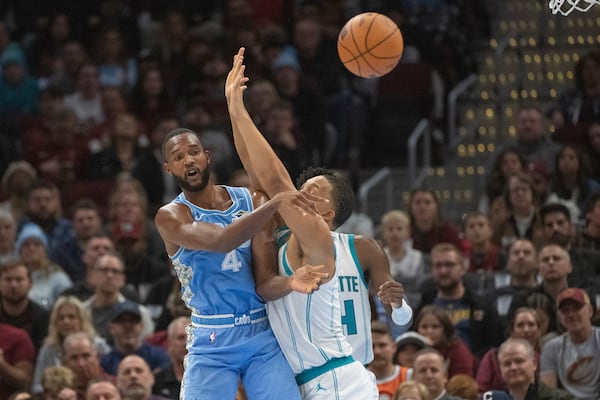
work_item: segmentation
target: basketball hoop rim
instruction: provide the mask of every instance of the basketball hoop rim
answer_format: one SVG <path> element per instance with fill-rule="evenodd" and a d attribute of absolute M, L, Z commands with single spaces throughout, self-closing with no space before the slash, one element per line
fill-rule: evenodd
<path fill-rule="evenodd" d="M 553 14 L 557 14 L 559 13 L 567 17 L 572 11 L 576 10 L 580 12 L 586 12 L 595 5 L 600 5 L 600 0 L 549 0 L 549 7 Z M 566 7 L 563 6 L 566 5 Z"/>

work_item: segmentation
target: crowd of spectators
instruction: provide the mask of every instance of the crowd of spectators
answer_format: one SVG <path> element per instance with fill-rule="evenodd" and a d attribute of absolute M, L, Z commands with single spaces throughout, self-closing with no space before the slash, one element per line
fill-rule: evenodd
<path fill-rule="evenodd" d="M 178 398 L 189 313 L 181 302 L 179 286 L 153 222 L 154 211 L 177 193 L 174 181 L 162 170 L 161 143 L 167 132 L 182 125 L 195 130 L 212 154 L 214 181 L 246 186 L 247 180 L 233 151 L 223 89 L 232 54 L 242 45 L 246 47 L 247 72 L 251 79 L 246 100 L 254 120 L 294 176 L 309 164 L 348 169 L 352 96 L 365 96 L 358 81 L 343 69 L 336 56 L 335 39 L 345 20 L 364 9 L 354 2 L 324 1 L 245 0 L 173 2 L 172 7 L 135 1 L 104 0 L 97 2 L 6 1 L 0 4 L 0 264 L 0 397 L 17 399 Z M 599 333 L 600 269 L 600 56 L 590 51 L 576 65 L 576 87 L 565 92 L 549 111 L 531 103 L 518 110 L 515 140 L 504 144 L 493 158 L 480 207 L 457 222 L 444 218 L 435 188 L 418 188 L 411 193 L 407 210 L 387 210 L 374 232 L 368 217 L 354 214 L 350 220 L 369 222 L 361 234 L 376 235 L 388 257 L 393 276 L 405 285 L 406 299 L 416 309 L 412 330 L 400 335 L 375 305 L 373 332 L 375 359 L 370 367 L 388 398 L 469 399 L 485 392 L 497 398 L 508 392 L 554 393 L 560 387 L 578 399 L 593 399 L 600 390 Z M 401 25 L 409 59 L 431 63 L 448 89 L 474 69 L 473 38 L 489 35 L 484 8 L 465 1 L 380 1 L 376 11 L 385 12 Z M 581 136 L 563 134 L 570 129 L 585 131 Z M 557 130 L 550 136 L 550 122 Z"/>

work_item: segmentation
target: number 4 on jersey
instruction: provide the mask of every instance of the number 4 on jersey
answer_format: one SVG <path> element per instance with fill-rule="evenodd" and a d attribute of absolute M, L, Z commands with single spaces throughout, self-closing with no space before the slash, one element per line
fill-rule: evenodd
<path fill-rule="evenodd" d="M 237 252 L 234 250 L 225 255 L 225 257 L 221 263 L 221 267 L 223 271 L 227 271 L 230 270 L 234 272 L 238 272 L 242 267 L 242 262 L 238 259 Z"/>
<path fill-rule="evenodd" d="M 353 335 L 357 334 L 357 326 L 353 300 L 345 300 L 343 303 L 343 309 L 341 321 L 344 326 L 345 326 L 346 330 L 346 335 Z"/>

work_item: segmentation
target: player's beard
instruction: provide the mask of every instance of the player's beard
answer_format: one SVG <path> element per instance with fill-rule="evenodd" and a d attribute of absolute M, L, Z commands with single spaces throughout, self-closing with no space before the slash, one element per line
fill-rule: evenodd
<path fill-rule="evenodd" d="M 192 185 L 186 181 L 184 177 L 181 177 L 174 174 L 171 174 L 175 182 L 182 190 L 192 192 L 200 192 L 204 190 L 207 186 L 210 180 L 211 172 L 210 164 L 208 164 L 204 170 L 200 170 L 201 177 L 202 177 L 201 181 L 196 185 Z"/>

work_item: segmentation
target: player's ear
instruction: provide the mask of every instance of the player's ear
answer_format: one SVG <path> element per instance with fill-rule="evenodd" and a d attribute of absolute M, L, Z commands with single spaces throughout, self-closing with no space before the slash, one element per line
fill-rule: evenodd
<path fill-rule="evenodd" d="M 210 152 L 210 151 L 205 149 L 204 151 L 207 158 L 207 162 L 210 166 L 211 162 L 212 156 Z"/>

